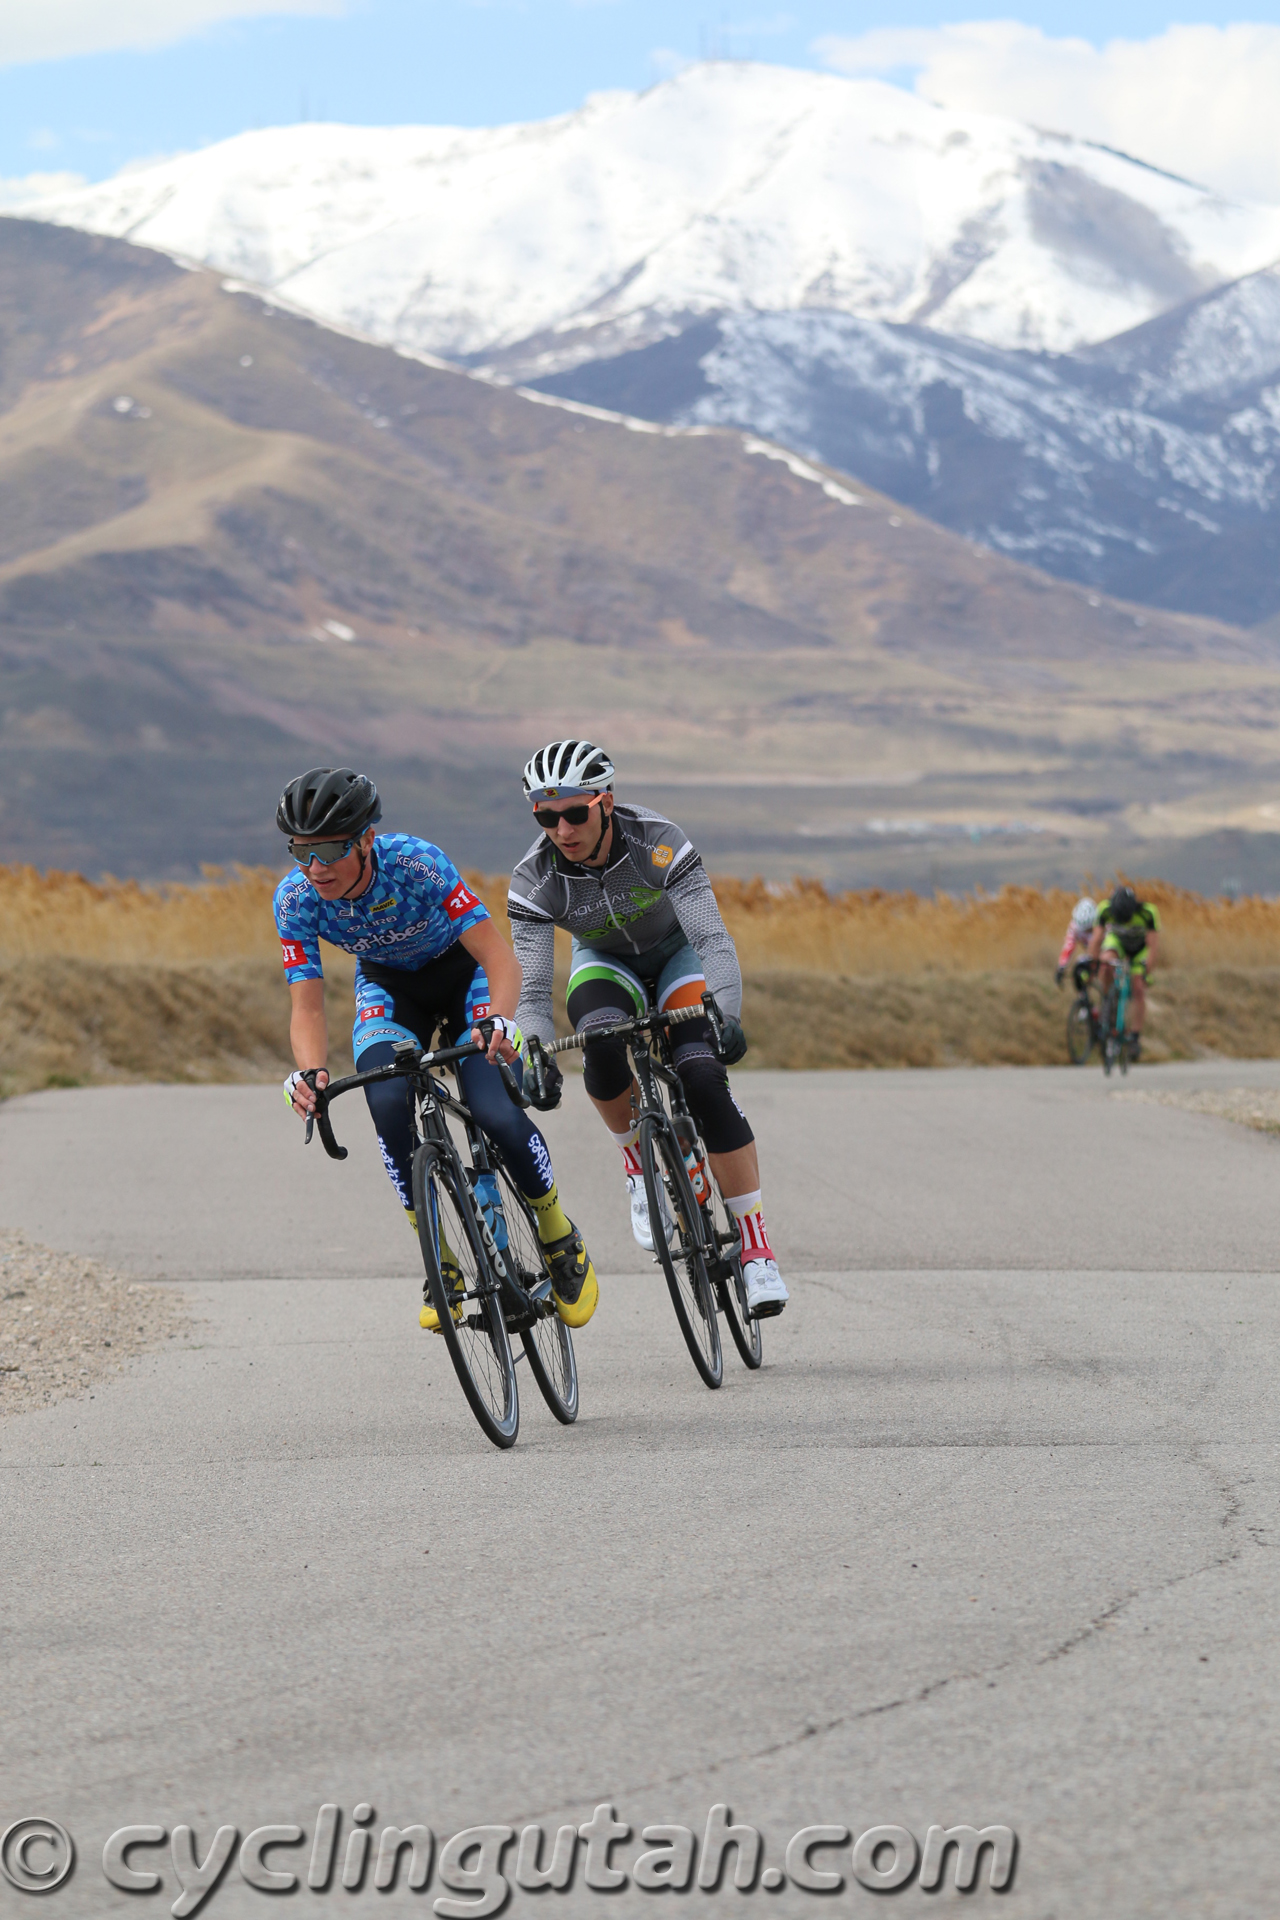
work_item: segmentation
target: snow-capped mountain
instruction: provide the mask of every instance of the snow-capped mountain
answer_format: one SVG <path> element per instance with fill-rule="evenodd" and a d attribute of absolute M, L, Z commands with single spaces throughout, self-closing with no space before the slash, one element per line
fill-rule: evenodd
<path fill-rule="evenodd" d="M 574 369 L 538 383 L 563 397 L 678 424 L 742 425 L 846 470 L 973 540 L 1126 598 L 1252 625 L 1280 611 L 1280 268 L 1248 277 L 1109 342 L 1068 356 L 1011 352 L 833 312 L 728 315 L 706 319 L 651 347 Z"/>
<path fill-rule="evenodd" d="M 993 117 L 941 109 L 889 85 L 750 64 L 708 63 L 644 92 L 594 96 L 581 110 L 546 122 L 481 130 L 302 125 L 253 133 L 24 208 L 28 214 L 167 250 L 258 284 L 325 319 L 419 351 L 542 373 L 661 337 L 698 314 L 821 311 L 918 326 L 1005 348 L 1063 350 L 1104 339 L 1280 256 L 1280 208 L 1236 204 L 1107 149 Z"/>

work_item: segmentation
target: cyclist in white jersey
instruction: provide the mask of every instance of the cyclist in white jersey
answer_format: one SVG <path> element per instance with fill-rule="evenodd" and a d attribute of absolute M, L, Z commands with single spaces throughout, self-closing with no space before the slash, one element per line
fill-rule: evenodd
<path fill-rule="evenodd" d="M 525 768 L 523 784 L 541 833 L 512 875 L 507 907 L 524 980 L 516 1017 L 522 1029 L 549 1045 L 554 1039 L 552 1003 L 555 927 L 565 927 L 574 939 L 566 1006 L 575 1031 L 585 1034 L 629 1015 L 698 1005 L 709 987 L 722 1011 L 726 1048 L 718 1058 L 706 1018 L 683 1023 L 672 1032 L 674 1063 L 708 1151 L 709 1164 L 742 1236 L 743 1273 L 749 1309 L 759 1317 L 780 1313 L 789 1299 L 764 1224 L 757 1150 L 750 1124 L 729 1088 L 725 1066 L 743 1057 L 747 1045 L 740 1021 L 742 986 L 737 957 L 700 858 L 681 828 L 653 810 L 614 803 L 614 768 L 607 755 L 589 742 L 557 740 L 535 754 Z M 634 1237 L 648 1251 L 653 1244 L 639 1156 L 631 1067 L 623 1040 L 600 1037 L 584 1047 L 584 1084 L 623 1158 Z M 560 1099 L 561 1073 L 550 1060 L 546 1106 Z"/>

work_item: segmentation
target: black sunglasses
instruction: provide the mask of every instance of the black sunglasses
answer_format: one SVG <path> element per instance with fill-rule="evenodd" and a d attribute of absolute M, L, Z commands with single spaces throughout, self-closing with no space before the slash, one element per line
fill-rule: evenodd
<path fill-rule="evenodd" d="M 297 864 L 305 869 L 316 859 L 322 864 L 329 865 L 337 863 L 349 853 L 355 843 L 351 840 L 341 841 L 320 841 L 308 844 L 299 844 L 291 839 L 288 843 L 289 852 Z"/>
<path fill-rule="evenodd" d="M 602 799 L 604 795 L 595 795 L 593 799 L 581 805 L 571 806 L 559 811 L 547 807 L 533 809 L 534 819 L 541 827 L 552 832 L 562 820 L 573 826 L 580 826 L 588 820 L 591 808 Z"/>

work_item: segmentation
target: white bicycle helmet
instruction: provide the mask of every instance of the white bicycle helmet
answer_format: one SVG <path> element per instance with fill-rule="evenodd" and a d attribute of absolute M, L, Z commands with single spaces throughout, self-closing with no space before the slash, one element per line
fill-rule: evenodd
<path fill-rule="evenodd" d="M 1082 931 L 1091 929 L 1096 925 L 1097 911 L 1096 903 L 1091 897 L 1083 896 L 1077 903 L 1071 916 L 1073 926 Z"/>
<path fill-rule="evenodd" d="M 584 793 L 612 791 L 614 767 L 607 754 L 590 742 L 577 740 L 561 740 L 550 743 L 532 756 L 524 769 L 522 783 L 525 796 L 535 804 L 544 799 L 560 799 Z"/>

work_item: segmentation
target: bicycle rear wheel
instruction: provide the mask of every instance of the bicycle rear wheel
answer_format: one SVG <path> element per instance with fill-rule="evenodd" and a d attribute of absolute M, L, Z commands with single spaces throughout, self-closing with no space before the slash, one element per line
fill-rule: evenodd
<path fill-rule="evenodd" d="M 1070 1008 L 1067 1019 L 1067 1047 L 1069 1060 L 1076 1065 L 1084 1065 L 1087 1061 L 1094 1045 L 1094 1024 L 1092 1008 L 1087 998 L 1081 994 Z"/>
<path fill-rule="evenodd" d="M 514 1363 L 503 1312 L 499 1277 L 493 1273 L 476 1226 L 471 1195 L 464 1188 L 456 1164 L 430 1142 L 417 1150 L 412 1166 L 414 1204 L 429 1293 L 458 1378 L 478 1424 L 494 1445 L 506 1449 L 514 1444 L 519 1426 L 519 1405 Z M 442 1269 L 438 1234 L 441 1227 L 460 1271 L 461 1290 L 448 1288 Z"/>
<path fill-rule="evenodd" d="M 551 1412 L 562 1424 L 575 1422 L 580 1407 L 576 1359 L 570 1330 L 560 1319 L 549 1294 L 534 1303 L 541 1310 L 533 1327 L 521 1329 L 520 1336 L 532 1373 Z M 493 1163 L 501 1188 L 508 1238 L 507 1253 L 517 1283 L 526 1294 L 540 1293 L 551 1278 L 537 1232 L 536 1219 L 502 1161 L 494 1153 Z"/>
<path fill-rule="evenodd" d="M 655 1254 L 664 1272 L 679 1325 L 698 1373 L 709 1388 L 719 1388 L 724 1374 L 717 1314 L 700 1245 L 699 1213 L 677 1139 L 666 1116 L 647 1113 L 641 1121 L 639 1148 Z"/>
<path fill-rule="evenodd" d="M 720 1194 L 713 1184 L 711 1200 L 703 1207 L 703 1219 L 709 1247 L 716 1250 L 715 1292 L 741 1360 L 751 1370 L 759 1369 L 763 1358 L 761 1322 L 749 1312 L 740 1254 L 740 1233 Z"/>

